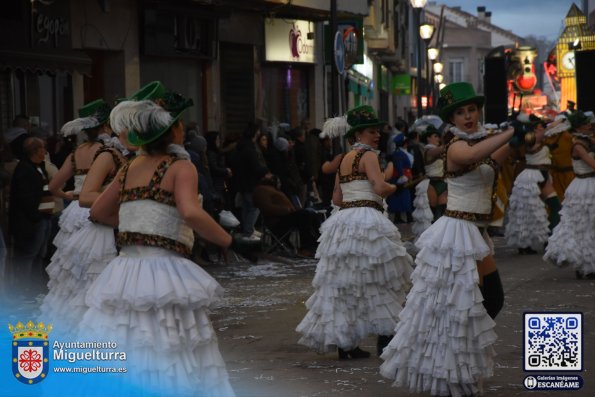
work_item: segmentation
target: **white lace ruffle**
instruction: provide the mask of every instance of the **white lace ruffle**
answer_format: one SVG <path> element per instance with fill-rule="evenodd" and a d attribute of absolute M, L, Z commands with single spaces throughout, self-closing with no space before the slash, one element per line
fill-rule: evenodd
<path fill-rule="evenodd" d="M 145 382 L 142 386 L 150 390 L 168 391 L 165 395 L 196 395 L 214 397 L 235 395 L 228 381 L 227 370 L 218 348 L 217 337 L 209 318 L 209 309 L 222 295 L 223 289 L 208 273 L 194 263 L 163 249 L 151 247 L 126 246 L 119 256 L 112 260 L 91 286 L 86 296 L 86 302 L 90 308 L 85 314 L 80 325 L 81 333 L 86 339 L 111 340 L 117 341 L 119 346 L 126 346 L 129 358 L 129 372 Z"/>
<path fill-rule="evenodd" d="M 58 223 L 60 229 L 53 241 L 53 243 L 59 250 L 69 237 L 88 222 L 90 209 L 88 208 L 80 207 L 78 200 L 74 200 L 61 213 Z"/>
<path fill-rule="evenodd" d="M 87 308 L 85 301 L 85 295 L 90 285 L 110 261 L 117 256 L 114 234 L 114 230 L 110 227 L 89 222 L 67 240 L 52 258 L 47 270 L 50 279 L 48 283 L 49 290 L 42 303 L 41 308 L 43 321 L 52 321 L 56 329 L 71 330 L 75 328 Z"/>
<path fill-rule="evenodd" d="M 430 179 L 425 179 L 416 185 L 415 196 L 413 203 L 415 209 L 412 213 L 412 217 L 414 221 L 412 227 L 412 231 L 416 237 L 422 234 L 431 224 L 433 220 L 433 214 L 430 206 L 427 192 L 428 190 Z"/>
<path fill-rule="evenodd" d="M 379 370 L 383 376 L 394 380 L 393 386 L 408 388 L 410 392 L 420 393 L 425 392 L 441 396 L 451 395 L 455 396 L 470 395 L 478 392 L 478 380 L 492 376 L 495 352 L 492 346 L 497 337 L 494 331 L 495 323 L 487 314 L 482 302 L 483 298 L 478 286 L 479 279 L 476 262 L 490 253 L 490 248 L 477 228 L 470 222 L 443 216 L 421 235 L 417 242 L 420 251 L 416 257 L 416 267 L 412 276 L 413 286 L 407 297 L 407 302 L 399 317 L 392 341 L 385 349 L 381 357 L 384 361 Z"/>
<path fill-rule="evenodd" d="M 560 266 L 571 263 L 575 269 L 583 274 L 595 273 L 595 178 L 575 178 L 565 191 L 565 196 L 560 213 L 560 221 L 549 238 L 544 259 Z"/>
<path fill-rule="evenodd" d="M 536 250 L 541 248 L 548 238 L 549 234 L 549 224 L 547 211 L 545 205 L 541 199 L 541 191 L 538 184 L 544 181 L 544 177 L 540 171 L 535 169 L 525 169 L 519 174 L 515 180 L 511 195 L 509 199 L 509 205 L 507 211 L 507 222 L 505 226 L 505 239 L 508 246 L 518 248 L 525 248 L 530 247 Z"/>
<path fill-rule="evenodd" d="M 326 220 L 321 227 L 321 235 L 316 256 L 319 260 L 313 283 L 316 292 L 306 301 L 308 312 L 296 329 L 302 336 L 298 343 L 305 345 L 321 353 L 331 351 L 337 348 L 350 349 L 355 347 L 370 334 L 389 335 L 394 328 L 399 313 L 404 302 L 406 290 L 410 287 L 409 281 L 412 270 L 412 261 L 401 241 L 398 229 L 381 213 L 374 209 L 364 207 L 347 209 L 339 211 Z"/>

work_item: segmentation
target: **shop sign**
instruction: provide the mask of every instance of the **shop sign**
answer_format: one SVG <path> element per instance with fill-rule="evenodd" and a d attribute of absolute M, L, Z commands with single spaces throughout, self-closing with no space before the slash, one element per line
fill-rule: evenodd
<path fill-rule="evenodd" d="M 46 0 L 31 3 L 32 10 L 31 15 L 31 29 L 32 47 L 37 48 L 71 48 L 70 35 L 70 20 L 69 3 L 62 1 Z"/>
<path fill-rule="evenodd" d="M 411 75 L 403 73 L 401 74 L 397 74 L 392 76 L 392 92 L 396 95 L 411 95 L 411 83 L 412 85 Z"/>
<path fill-rule="evenodd" d="M 315 40 L 313 36 L 314 32 L 314 21 L 278 19 L 267 18 L 265 21 L 265 35 L 266 61 L 296 62 L 305 63 L 315 63 Z"/>

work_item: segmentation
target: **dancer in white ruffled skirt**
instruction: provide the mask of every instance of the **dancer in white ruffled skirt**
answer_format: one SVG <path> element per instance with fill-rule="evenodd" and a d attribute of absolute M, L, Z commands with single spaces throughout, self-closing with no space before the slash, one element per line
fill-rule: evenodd
<path fill-rule="evenodd" d="M 111 135 L 111 130 L 106 123 L 109 117 L 110 109 L 109 105 L 102 100 L 98 99 L 87 104 L 79 110 L 79 118 L 65 124 L 61 130 L 61 134 L 65 137 L 76 135 L 78 139 L 83 141 L 65 160 L 62 166 L 49 183 L 49 189 L 53 196 L 71 201 L 70 203 L 62 212 L 59 219 L 59 230 L 53 242 L 57 249 L 51 260 L 54 265 L 50 264 L 47 270 L 50 276 L 50 283 L 57 264 L 62 260 L 62 249 L 66 241 L 71 236 L 84 225 L 88 222 L 89 209 L 80 207 L 78 200 L 86 175 L 92 163 L 96 153 L 103 145 L 98 138 L 102 134 Z M 63 192 L 64 184 L 74 176 L 74 191 Z"/>
<path fill-rule="evenodd" d="M 413 233 L 418 237 L 431 225 L 431 223 L 441 217 L 446 207 L 447 191 L 447 187 L 444 178 L 444 168 L 442 156 L 444 151 L 444 147 L 441 143 L 441 137 L 439 131 L 431 124 L 427 124 L 420 132 L 420 137 L 421 141 L 424 145 L 424 152 L 425 172 L 426 178 L 417 185 L 413 204 L 415 209 L 412 214 L 414 221 L 412 228 Z"/>
<path fill-rule="evenodd" d="M 515 179 L 507 211 L 505 230 L 505 238 L 507 245 L 518 249 L 520 254 L 534 254 L 545 245 L 552 229 L 557 225 L 560 202 L 557 197 L 549 171 L 551 165 L 550 150 L 543 142 L 546 131 L 542 121 L 535 116 L 531 119 L 523 120 L 533 128 L 536 140 L 534 146 L 525 149 L 526 167 Z M 545 203 L 549 204 L 551 215 L 550 217 Z"/>
<path fill-rule="evenodd" d="M 385 124 L 378 121 L 372 107 L 364 106 L 349 111 L 347 121 L 351 128 L 345 135 L 349 138 L 355 136 L 357 142 L 343 158 L 336 179 L 332 202 L 341 208 L 323 223 L 316 256 L 319 260 L 313 283 L 315 292 L 306 302 L 308 312 L 296 329 L 302 336 L 298 342 L 322 354 L 339 348 L 339 358 L 366 358 L 371 354 L 358 348 L 359 343 L 371 334 L 379 335 L 378 344 L 379 352 L 387 344 L 393 331 L 409 285 L 412 261 L 401 241 L 398 229 L 384 214 L 383 198 L 396 190 L 396 186 L 386 183 L 380 169 L 378 155 L 372 150 L 377 148 L 380 137 L 379 127 Z"/>
<path fill-rule="evenodd" d="M 79 326 L 83 339 L 115 341 L 128 355 L 126 380 L 139 390 L 130 395 L 151 394 L 161 396 L 233 396 L 224 361 L 219 351 L 216 333 L 209 319 L 209 310 L 223 294 L 221 286 L 205 271 L 187 258 L 193 246 L 193 229 L 206 239 L 222 247 L 229 247 L 233 239 L 200 207 L 197 197 L 197 172 L 182 147 L 184 128 L 179 118 L 191 102 L 177 95 L 170 95 L 163 100 L 163 108 L 150 101 L 140 101 L 135 104 L 136 110 L 131 113 L 133 130 L 128 134 L 129 143 L 142 147 L 144 153 L 122 168 L 115 179 L 95 202 L 91 210 L 92 220 L 118 228 L 117 243 L 122 247 L 119 256 L 112 260 L 89 288 L 85 301 L 89 307 Z"/>
<path fill-rule="evenodd" d="M 469 83 L 454 83 L 441 90 L 441 118 L 455 125 L 451 130 L 456 136 L 448 145 L 446 151 L 446 179 L 448 186 L 448 199 L 446 212 L 420 236 L 416 244 L 420 251 L 416 257 L 416 267 L 412 276 L 413 284 L 395 330 L 395 335 L 380 357 L 385 361 L 380 368 L 380 374 L 395 381 L 393 385 L 418 393 L 425 392 L 435 396 L 464 396 L 479 393 L 482 380 L 493 375 L 495 353 L 493 347 L 496 338 L 494 318 L 504 304 L 502 287 L 492 254 L 491 242 L 486 230 L 491 218 L 493 189 L 499 163 L 503 162 L 509 151 L 507 143 L 513 136 L 513 128 L 488 137 L 488 131 L 479 125 L 480 110 L 485 98 L 476 95 Z"/>
<path fill-rule="evenodd" d="M 81 228 L 67 239 L 60 250 L 60 261 L 53 262 L 50 268 L 52 276 L 49 290 L 42 303 L 41 308 L 42 314 L 41 318 L 53 321 L 55 330 L 63 335 L 76 330 L 76 326 L 87 308 L 85 301 L 85 295 L 90 285 L 110 261 L 117 256 L 114 232 L 112 227 L 91 222 L 86 222 Z M 118 170 L 127 160 L 123 152 L 128 150 L 123 146 L 126 142 L 126 133 L 119 135 L 118 143 L 101 149 L 96 152 L 96 157 L 88 173 L 81 191 L 79 201 L 82 208 L 90 208 L 94 201 L 108 184 L 112 181 Z"/>
<path fill-rule="evenodd" d="M 571 264 L 575 270 L 577 278 L 595 278 L 595 143 L 590 126 L 585 126 L 574 133 L 574 144 L 572 150 L 572 164 L 576 176 L 566 190 L 562 206 L 560 223 L 556 227 L 549 239 L 544 259 L 552 262 L 559 266 Z"/>

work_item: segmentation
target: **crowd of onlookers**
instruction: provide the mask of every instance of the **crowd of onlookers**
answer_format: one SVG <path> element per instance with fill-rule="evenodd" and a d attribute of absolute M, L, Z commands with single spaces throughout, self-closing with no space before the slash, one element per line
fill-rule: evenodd
<path fill-rule="evenodd" d="M 299 252 L 305 256 L 312 256 L 316 249 L 319 225 L 330 212 L 332 192 L 335 184 L 335 171 L 344 149 L 344 142 L 320 136 L 321 130 L 310 126 L 305 119 L 300 125 L 293 128 L 284 123 L 274 128 L 248 123 L 241 134 L 223 134 L 218 131 L 200 131 L 195 123 L 187 123 L 185 147 L 199 173 L 199 188 L 204 208 L 217 220 L 222 210 L 234 215 L 240 224 L 233 230 L 249 240 L 259 240 L 264 228 L 282 236 L 292 229 L 299 231 Z M 1 137 L 0 153 L 1 223 L 4 238 L 0 243 L 0 273 L 9 279 L 46 278 L 44 268 L 53 252 L 52 240 L 58 230 L 58 220 L 62 209 L 69 203 L 59 198 L 48 198 L 47 184 L 76 146 L 76 137 L 65 139 L 61 136 L 48 134 L 43 128 L 32 126 L 27 116 L 19 115 Z M 423 159 L 416 134 L 401 134 L 407 130 L 407 124 L 400 119 L 394 128 L 386 125 L 380 147 L 381 161 L 385 163 L 403 155 L 409 160 L 408 173 L 413 178 L 423 174 Z M 395 214 L 394 222 L 411 222 L 412 192 L 408 189 L 400 189 L 397 197 L 389 201 L 389 212 Z M 200 241 L 194 253 L 198 259 L 210 260 L 209 249 Z M 30 227 L 42 221 L 47 227 Z M 72 190 L 72 180 L 62 190 Z M 46 246 L 45 251 L 33 247 L 38 245 Z M 41 203 L 52 199 L 54 204 Z M 398 133 L 404 139 L 394 139 Z M 14 262 L 12 269 L 7 264 Z"/>

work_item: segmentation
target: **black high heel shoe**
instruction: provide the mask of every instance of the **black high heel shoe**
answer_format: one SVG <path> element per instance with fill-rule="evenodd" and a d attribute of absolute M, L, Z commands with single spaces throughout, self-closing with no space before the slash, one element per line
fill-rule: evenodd
<path fill-rule="evenodd" d="M 358 347 L 355 348 L 347 351 L 340 348 L 338 348 L 338 351 L 339 359 L 348 359 L 369 358 L 370 356 L 370 352 L 364 351 L 362 350 Z"/>

